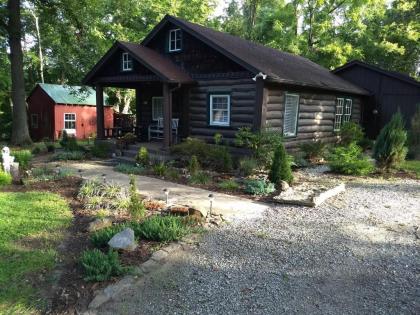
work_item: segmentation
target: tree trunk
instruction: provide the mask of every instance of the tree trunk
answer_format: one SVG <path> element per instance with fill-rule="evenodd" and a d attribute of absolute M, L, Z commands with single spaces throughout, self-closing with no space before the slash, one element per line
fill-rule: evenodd
<path fill-rule="evenodd" d="M 30 12 L 34 19 L 36 30 L 36 34 L 38 46 L 38 53 L 40 65 L 40 70 L 39 68 L 40 74 L 41 82 L 44 83 L 44 72 L 43 68 L 44 63 L 43 60 L 43 56 L 41 42 L 41 38 L 39 24 L 39 19 L 35 12 L 35 8 L 31 8 L 30 11 Z"/>
<path fill-rule="evenodd" d="M 22 28 L 20 16 L 20 0 L 8 0 L 8 32 L 10 51 L 11 73 L 12 89 L 11 93 L 13 105 L 13 118 L 11 143 L 15 145 L 23 145 L 32 143 L 29 133 L 28 127 L 27 110 L 25 96 L 25 90 L 23 66 L 23 56 L 21 44 L 21 34 Z"/>

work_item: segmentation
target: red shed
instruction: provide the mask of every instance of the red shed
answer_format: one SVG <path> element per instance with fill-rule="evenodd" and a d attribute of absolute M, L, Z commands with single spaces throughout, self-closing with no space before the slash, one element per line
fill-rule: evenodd
<path fill-rule="evenodd" d="M 84 139 L 96 133 L 96 94 L 94 89 L 87 87 L 61 85 L 38 83 L 27 98 L 30 133 L 33 140 L 36 141 L 46 138 L 57 140 L 65 129 L 69 135 L 73 135 L 79 139 Z M 113 107 L 105 104 L 104 113 L 105 128 L 113 128 Z M 106 99 L 106 94 L 103 98 Z"/>

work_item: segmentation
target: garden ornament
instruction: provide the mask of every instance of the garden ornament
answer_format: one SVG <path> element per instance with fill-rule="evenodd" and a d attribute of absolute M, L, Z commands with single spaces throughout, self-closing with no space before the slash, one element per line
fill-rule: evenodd
<path fill-rule="evenodd" d="M 2 152 L 2 158 L 3 168 L 5 172 L 10 174 L 12 164 L 14 163 L 14 157 L 12 156 L 10 156 L 10 149 L 7 147 L 3 147 Z"/>

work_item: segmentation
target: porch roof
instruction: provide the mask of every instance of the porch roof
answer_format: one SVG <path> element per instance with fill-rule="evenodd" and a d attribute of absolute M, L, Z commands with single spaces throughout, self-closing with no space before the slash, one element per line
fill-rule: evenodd
<path fill-rule="evenodd" d="M 82 82 L 87 85 L 92 85 L 98 82 L 133 82 L 133 80 L 138 81 L 158 81 L 178 83 L 189 83 L 194 81 L 190 76 L 170 60 L 157 52 L 143 45 L 120 41 L 116 41 L 115 43 L 85 77 Z M 118 75 L 115 77 L 109 77 L 103 78 L 95 76 L 118 49 L 121 49 L 130 53 L 130 54 L 134 59 L 154 73 L 154 76 L 146 75 L 138 75 L 134 74 L 126 75 Z"/>

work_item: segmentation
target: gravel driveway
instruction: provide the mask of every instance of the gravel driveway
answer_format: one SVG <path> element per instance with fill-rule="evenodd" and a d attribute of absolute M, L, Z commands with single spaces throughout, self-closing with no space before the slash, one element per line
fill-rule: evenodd
<path fill-rule="evenodd" d="M 367 183 L 350 183 L 346 192 L 332 199 L 317 209 L 302 207 L 281 206 L 268 210 L 262 219 L 252 221 L 233 223 L 207 233 L 200 244 L 187 254 L 176 255 L 159 271 L 142 278 L 129 290 L 124 291 L 115 299 L 105 304 L 98 310 L 98 314 L 281 314 L 285 313 L 314 314 L 416 314 L 420 313 L 420 205 L 420 182 L 407 180 L 390 182 L 371 180 Z"/>

